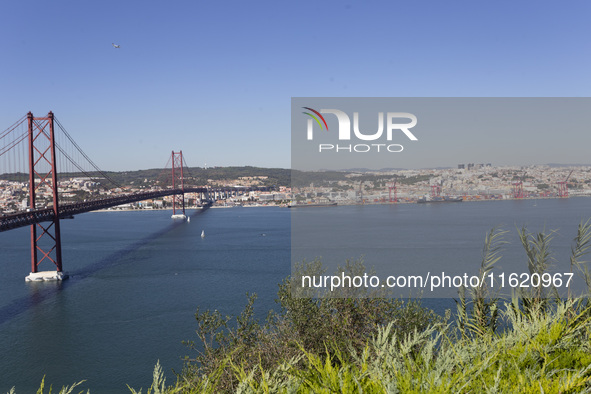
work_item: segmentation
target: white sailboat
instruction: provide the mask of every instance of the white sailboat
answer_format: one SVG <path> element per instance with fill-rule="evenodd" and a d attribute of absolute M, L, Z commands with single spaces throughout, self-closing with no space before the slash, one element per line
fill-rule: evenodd
<path fill-rule="evenodd" d="M 190 217 L 187 217 L 187 222 L 190 222 Z"/>
<path fill-rule="evenodd" d="M 205 237 L 205 233 L 203 229 L 201 235 L 201 238 L 204 238 Z"/>

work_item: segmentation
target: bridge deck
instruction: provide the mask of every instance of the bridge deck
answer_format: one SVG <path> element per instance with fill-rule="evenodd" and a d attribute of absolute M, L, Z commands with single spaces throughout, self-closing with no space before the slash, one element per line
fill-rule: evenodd
<path fill-rule="evenodd" d="M 76 203 L 60 204 L 59 209 L 59 218 L 66 218 L 78 214 L 107 208 L 128 203 L 146 200 L 166 196 L 187 193 L 198 193 L 235 192 L 255 190 L 263 190 L 267 188 L 249 188 L 243 187 L 220 188 L 198 187 L 187 187 L 183 190 L 179 189 L 172 189 L 124 195 L 105 199 Z M 22 227 L 40 222 L 52 221 L 54 217 L 54 212 L 53 208 L 44 208 L 26 212 L 22 212 L 5 216 L 0 219 L 0 232 Z"/>

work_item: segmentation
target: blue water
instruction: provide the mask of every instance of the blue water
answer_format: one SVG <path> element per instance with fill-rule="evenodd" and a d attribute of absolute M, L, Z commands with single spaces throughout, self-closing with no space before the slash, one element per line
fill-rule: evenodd
<path fill-rule="evenodd" d="M 19 393 L 35 392 L 43 376 L 57 388 L 86 378 L 85 387 L 99 393 L 126 392 L 126 384 L 136 388 L 149 386 L 154 365 L 159 359 L 170 381 L 174 380 L 173 369 L 179 371 L 182 366 L 181 357 L 193 354 L 181 342 L 185 340 L 196 340 L 194 315 L 196 307 L 218 309 L 225 314 L 238 314 L 246 303 L 246 293 L 257 293 L 257 316 L 264 317 L 273 305 L 278 283 L 289 274 L 289 211 L 281 208 L 231 208 L 192 212 L 191 222 L 172 222 L 169 211 L 107 212 L 87 213 L 62 222 L 64 272 L 69 272 L 70 278 L 62 283 L 25 283 L 24 278 L 30 270 L 29 228 L 10 231 L 0 235 L 2 274 L 0 278 L 0 392 L 6 392 L 14 385 Z M 199 237 L 203 229 L 207 237 Z M 40 268 L 50 271 L 51 265 Z"/>
<path fill-rule="evenodd" d="M 299 209 L 271 208 L 230 208 L 191 212 L 191 223 L 171 221 L 169 211 L 103 212 L 87 213 L 62 222 L 64 271 L 71 277 L 62 283 L 25 283 L 24 278 L 30 271 L 29 228 L 0 233 L 0 350 L 0 394 L 15 385 L 18 393 L 35 392 L 43 376 L 56 388 L 86 378 L 84 387 L 100 393 L 126 393 L 126 383 L 137 389 L 150 386 L 153 367 L 159 359 L 170 382 L 174 380 L 173 370 L 180 371 L 183 357 L 193 353 L 180 342 L 184 340 L 196 340 L 194 315 L 196 308 L 220 310 L 224 315 L 237 315 L 246 303 L 246 292 L 258 294 L 255 311 L 261 319 L 274 307 L 278 283 L 290 274 L 291 216 L 300 224 L 307 223 L 309 232 L 295 240 L 295 245 L 313 254 L 324 248 L 339 259 L 367 253 L 359 235 L 361 230 L 369 244 L 394 246 L 397 254 L 393 260 L 408 268 L 418 261 L 436 260 L 478 267 L 485 233 L 493 226 L 501 225 L 512 232 L 503 262 L 507 267 L 524 263 L 518 244 L 515 228 L 526 224 L 533 231 L 558 229 L 553 245 L 558 261 L 567 258 L 578 222 L 591 217 L 591 199 L 573 198 L 567 200 L 509 201 L 448 204 L 412 204 Z M 340 236 L 350 239 L 348 249 L 342 256 L 327 246 Z M 440 311 L 453 305 L 453 301 L 431 299 L 423 303 Z M 333 217 L 330 222 L 317 221 L 326 214 Z"/>
<path fill-rule="evenodd" d="M 518 236 L 518 229 L 524 227 L 531 233 L 543 232 L 552 233 L 551 248 L 551 274 L 562 274 L 570 272 L 570 251 L 579 223 L 591 218 L 591 198 L 572 198 L 567 199 L 489 201 L 456 203 L 408 204 L 294 209 L 292 215 L 292 261 L 311 260 L 319 256 L 328 274 L 336 273 L 336 266 L 343 266 L 344 261 L 362 259 L 368 272 L 372 270 L 380 277 L 422 275 L 424 279 L 429 272 L 433 275 L 444 273 L 449 276 L 478 275 L 480 267 L 485 236 L 494 228 L 508 232 L 502 237 L 505 242 L 500 253 L 501 259 L 495 266 L 494 274 L 505 273 L 505 286 L 499 295 L 511 297 L 511 289 L 508 285 L 509 273 L 523 274 L 529 272 L 525 253 Z M 429 289 L 406 288 L 393 289 L 396 296 L 419 295 L 423 298 L 457 297 L 456 287 Z M 580 293 L 587 288 L 582 278 L 576 277 L 572 282 L 571 290 Z"/>

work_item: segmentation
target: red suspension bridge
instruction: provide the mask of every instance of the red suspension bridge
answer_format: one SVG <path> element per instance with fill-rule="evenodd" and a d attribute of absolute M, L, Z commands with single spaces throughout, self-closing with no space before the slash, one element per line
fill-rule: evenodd
<path fill-rule="evenodd" d="M 35 117 L 30 112 L 0 134 L 0 183 L 3 196 L 9 195 L 14 199 L 14 194 L 21 194 L 20 211 L 13 206 L 5 210 L 0 219 L 0 231 L 6 231 L 30 225 L 31 251 L 31 274 L 27 278 L 32 280 L 63 279 L 60 225 L 60 219 L 72 217 L 77 214 L 150 199 L 172 196 L 173 218 L 185 219 L 185 193 L 196 193 L 201 201 L 207 204 L 214 198 L 225 198 L 245 193 L 257 188 L 233 187 L 213 187 L 190 185 L 191 176 L 181 151 L 172 153 L 169 160 L 171 168 L 167 164 L 161 176 L 149 190 L 132 193 L 121 193 L 125 188 L 97 166 L 82 150 L 50 111 L 46 117 Z M 67 192 L 60 184 L 65 180 L 75 177 L 84 179 L 90 186 L 83 194 Z M 56 271 L 40 272 L 39 267 L 44 261 L 55 266 Z"/>

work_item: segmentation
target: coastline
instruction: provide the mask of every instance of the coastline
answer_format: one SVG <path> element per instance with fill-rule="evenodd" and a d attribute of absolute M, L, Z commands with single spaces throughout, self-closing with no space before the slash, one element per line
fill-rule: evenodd
<path fill-rule="evenodd" d="M 465 199 L 461 202 L 468 203 L 502 201 L 534 201 L 541 200 L 557 200 L 573 198 L 589 198 L 590 196 L 569 196 L 568 198 L 552 197 L 540 197 L 522 198 L 486 199 Z M 363 203 L 348 201 L 338 202 L 336 206 L 348 206 L 371 205 L 387 205 L 410 204 L 417 204 L 417 201 L 382 202 L 365 202 Z M 288 204 L 247 204 L 249 205 L 227 206 L 219 206 L 213 205 L 208 208 L 215 209 L 246 208 L 257 208 L 270 207 L 289 208 Z M 172 211 L 172 208 L 145 209 L 137 208 L 124 208 L 120 209 L 103 209 L 89 212 L 127 212 L 136 211 L 140 212 L 153 211 Z M 190 207 L 185 210 L 200 210 L 204 207 Z M 424 204 L 430 204 L 428 202 Z M 304 208 L 306 206 L 302 204 Z"/>
<path fill-rule="evenodd" d="M 152 211 L 172 211 L 172 208 L 145 209 L 141 208 L 119 208 L 115 209 L 104 209 L 89 211 L 90 212 L 122 212 L 139 211 L 143 212 Z M 269 207 L 288 207 L 285 205 L 241 205 L 239 206 L 210 206 L 209 209 L 218 209 L 241 208 L 246 208 Z M 186 207 L 185 210 L 199 210 L 203 209 L 203 207 Z"/>

